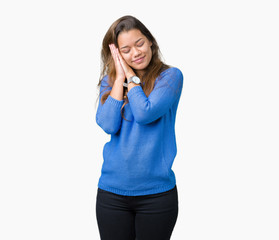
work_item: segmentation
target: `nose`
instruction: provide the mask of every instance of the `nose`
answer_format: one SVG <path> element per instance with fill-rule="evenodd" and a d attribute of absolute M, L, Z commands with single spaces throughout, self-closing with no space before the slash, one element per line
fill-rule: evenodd
<path fill-rule="evenodd" d="M 141 51 L 137 48 L 135 48 L 134 51 L 134 57 L 137 57 L 141 55 Z"/>

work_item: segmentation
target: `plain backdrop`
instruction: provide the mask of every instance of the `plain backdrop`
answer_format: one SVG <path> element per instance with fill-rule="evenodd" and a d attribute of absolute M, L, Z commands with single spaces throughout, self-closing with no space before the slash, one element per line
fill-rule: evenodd
<path fill-rule="evenodd" d="M 279 44 L 278 27 L 279 19 L 277 1 L 220 0 L 170 1 L 93 1 L 75 0 L 21 1 L 5 0 L 0 3 L 0 157 L 0 239 L 7 240 L 27 239 L 32 240 L 81 240 L 99 239 L 95 210 L 97 183 L 101 173 L 103 145 L 111 138 L 95 122 L 97 91 L 100 69 L 100 53 L 103 37 L 110 25 L 121 16 L 129 14 L 138 18 L 146 25 L 158 41 L 165 62 L 181 69 L 184 75 L 184 86 L 177 114 L 176 135 L 178 152 L 173 166 L 176 175 L 179 198 L 179 216 L 172 236 L 172 240 L 248 240 L 279 240 L 279 178 L 278 174 L 279 148 L 279 72 Z"/>

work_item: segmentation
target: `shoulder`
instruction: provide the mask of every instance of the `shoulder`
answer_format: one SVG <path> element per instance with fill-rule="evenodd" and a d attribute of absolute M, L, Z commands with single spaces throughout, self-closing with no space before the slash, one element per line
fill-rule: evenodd
<path fill-rule="evenodd" d="M 107 82 L 108 82 L 108 75 L 104 75 L 106 76 L 103 76 L 102 81 Z"/>
<path fill-rule="evenodd" d="M 183 74 L 181 70 L 179 68 L 175 67 L 170 67 L 161 72 L 161 73 L 157 80 L 161 82 L 167 82 L 169 84 L 175 84 L 182 85 L 183 83 Z"/>
<path fill-rule="evenodd" d="M 183 76 L 182 72 L 179 68 L 175 67 L 170 67 L 161 72 L 161 73 L 158 77 L 155 82 L 155 86 L 158 88 L 167 86 L 173 88 L 178 89 L 182 88 L 183 84 Z"/>
<path fill-rule="evenodd" d="M 169 67 L 169 68 L 163 71 L 162 72 L 160 75 L 160 77 L 165 77 L 167 76 L 174 77 L 179 79 L 183 79 L 183 74 L 181 70 L 179 68 L 175 67 Z"/>
<path fill-rule="evenodd" d="M 101 86 L 104 87 L 109 86 L 109 79 L 108 75 L 107 75 L 103 76 L 103 77 L 101 81 Z"/>
<path fill-rule="evenodd" d="M 108 75 L 107 75 L 103 76 L 103 77 L 100 82 L 100 91 L 101 93 L 108 90 L 111 90 L 112 88 L 110 84 Z"/>

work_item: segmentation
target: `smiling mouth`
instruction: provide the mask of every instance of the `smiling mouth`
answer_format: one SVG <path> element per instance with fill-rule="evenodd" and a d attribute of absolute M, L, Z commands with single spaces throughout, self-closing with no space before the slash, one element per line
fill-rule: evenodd
<path fill-rule="evenodd" d="M 145 56 L 138 59 L 134 60 L 135 63 L 139 63 L 143 62 L 143 61 L 145 57 Z"/>

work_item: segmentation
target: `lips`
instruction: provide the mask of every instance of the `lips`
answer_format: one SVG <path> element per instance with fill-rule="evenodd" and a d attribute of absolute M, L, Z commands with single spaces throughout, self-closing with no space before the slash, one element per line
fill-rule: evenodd
<path fill-rule="evenodd" d="M 139 58 L 133 61 L 136 63 L 142 63 L 143 62 L 145 57 L 140 57 L 142 58 Z"/>

